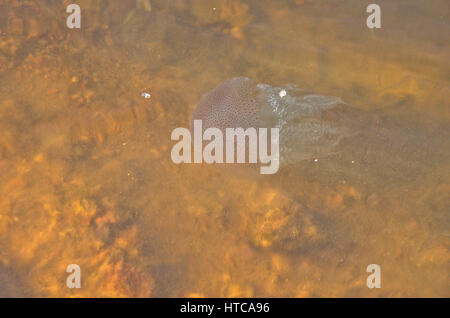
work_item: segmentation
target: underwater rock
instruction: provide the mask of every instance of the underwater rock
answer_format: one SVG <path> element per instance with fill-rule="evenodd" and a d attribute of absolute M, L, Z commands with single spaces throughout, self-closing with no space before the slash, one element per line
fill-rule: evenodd
<path fill-rule="evenodd" d="M 152 8 L 150 0 L 136 0 L 136 6 L 137 8 L 145 11 L 145 12 L 149 12 L 153 9 Z"/>
<path fill-rule="evenodd" d="M 290 251 L 308 248 L 317 247 L 326 242 L 327 238 L 326 231 L 324 231 L 322 222 L 316 219 L 317 215 L 308 210 L 298 202 L 290 198 L 277 190 L 274 190 L 261 197 L 256 197 L 256 202 L 249 207 L 249 213 L 244 216 L 245 222 L 248 226 L 246 227 L 250 241 L 255 247 L 270 248 L 274 248 L 278 250 Z"/>

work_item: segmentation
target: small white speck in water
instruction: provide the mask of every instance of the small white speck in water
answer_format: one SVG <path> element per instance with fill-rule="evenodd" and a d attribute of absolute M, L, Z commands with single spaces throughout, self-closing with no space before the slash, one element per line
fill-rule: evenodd
<path fill-rule="evenodd" d="M 353 164 L 356 162 L 353 160 L 350 162 Z"/>
<path fill-rule="evenodd" d="M 314 158 L 314 162 L 318 162 L 320 160 L 316 158 L 315 160 Z"/>
<path fill-rule="evenodd" d="M 151 98 L 151 94 L 146 92 L 142 92 L 141 95 L 143 97 L 146 99 L 150 99 Z"/>
<path fill-rule="evenodd" d="M 287 94 L 286 90 L 282 89 L 279 93 L 280 98 L 282 98 L 286 96 Z"/>

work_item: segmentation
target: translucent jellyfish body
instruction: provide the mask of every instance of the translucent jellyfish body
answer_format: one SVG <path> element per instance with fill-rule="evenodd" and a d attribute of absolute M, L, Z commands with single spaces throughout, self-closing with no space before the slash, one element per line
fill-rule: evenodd
<path fill-rule="evenodd" d="M 264 84 L 257 84 L 245 76 L 228 80 L 222 83 L 213 90 L 202 96 L 191 117 L 191 129 L 195 120 L 202 120 L 203 130 L 210 128 L 219 128 L 225 137 L 225 128 L 279 128 L 279 141 L 280 163 L 281 167 L 304 160 L 322 156 L 331 153 L 342 138 L 348 134 L 347 129 L 341 123 L 326 115 L 327 111 L 339 105 L 343 105 L 341 99 L 336 97 L 307 94 L 303 94 L 293 86 L 288 86 L 280 88 Z"/>

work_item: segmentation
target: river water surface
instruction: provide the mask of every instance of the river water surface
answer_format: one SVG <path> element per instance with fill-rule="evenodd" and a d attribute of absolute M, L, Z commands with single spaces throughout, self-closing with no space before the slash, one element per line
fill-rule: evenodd
<path fill-rule="evenodd" d="M 66 1 L 34 1 L 0 0 L 0 297 L 72 297 L 411 297 L 450 296 L 449 262 L 450 208 L 450 64 L 450 6 L 447 0 L 380 0 L 382 29 L 369 29 L 366 25 L 368 1 L 296 0 L 126 0 L 120 1 L 80 0 L 82 21 L 81 30 L 66 28 Z M 189 127 L 191 115 L 202 95 L 229 79 L 241 76 L 275 87 L 296 87 L 302 93 L 339 97 L 346 105 L 320 118 L 321 122 L 347 128 L 337 146 L 316 156 L 305 156 L 283 167 L 274 175 L 257 177 L 206 165 L 174 164 L 171 159 L 171 131 L 178 127 Z M 78 264 L 82 272 L 82 289 L 66 288 L 67 265 Z M 381 288 L 369 289 L 366 284 L 368 264 L 381 265 Z"/>

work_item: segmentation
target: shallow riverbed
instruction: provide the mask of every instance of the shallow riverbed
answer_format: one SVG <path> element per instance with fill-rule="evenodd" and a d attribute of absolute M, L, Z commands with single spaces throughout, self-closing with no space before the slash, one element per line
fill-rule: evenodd
<path fill-rule="evenodd" d="M 81 0 L 82 20 L 81 30 L 66 28 L 66 6 L 48 1 L 0 0 L 0 286 L 0 297 L 24 296 L 43 297 L 394 297 L 450 297 L 449 263 L 450 121 L 450 44 L 450 8 L 447 0 L 378 0 L 382 13 L 382 29 L 367 29 L 365 1 L 265 0 L 125 0 L 121 1 Z M 284 167 L 274 175 L 257 177 L 209 165 L 175 165 L 171 159 L 171 131 L 178 127 L 189 127 L 190 117 L 201 96 L 229 78 L 245 76 L 274 87 L 294 85 L 304 93 L 340 97 L 348 107 L 339 108 L 323 120 L 337 122 L 351 131 L 334 150 Z M 66 288 L 67 265 L 78 264 L 82 272 L 82 289 Z M 380 264 L 382 281 L 380 289 L 369 289 L 366 284 L 368 264 Z"/>

